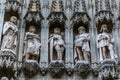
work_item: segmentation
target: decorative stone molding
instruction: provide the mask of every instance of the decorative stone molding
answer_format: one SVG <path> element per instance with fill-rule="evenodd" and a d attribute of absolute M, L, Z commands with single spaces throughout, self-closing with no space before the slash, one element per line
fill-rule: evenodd
<path fill-rule="evenodd" d="M 95 4 L 96 12 L 98 12 L 102 10 L 109 10 L 110 12 L 111 8 L 110 5 L 110 1 L 108 0 L 100 1 L 102 0 L 95 0 Z"/>
<path fill-rule="evenodd" d="M 117 65 L 116 61 L 111 59 L 106 59 L 108 60 L 103 60 L 100 64 L 99 69 L 98 67 L 99 75 L 98 77 L 101 79 L 110 80 L 111 79 L 115 79 L 117 76 L 117 69 L 116 65 Z"/>
<path fill-rule="evenodd" d="M 90 73 L 91 69 L 91 68 L 90 64 L 86 61 L 78 61 L 75 65 L 75 70 L 79 76 L 83 77 L 81 78 L 86 78 L 89 73 Z"/>
<path fill-rule="evenodd" d="M 120 79 L 120 74 L 119 76 L 120 72 L 120 62 L 118 61 L 117 68 L 116 72 L 117 70 L 116 78 L 119 79 Z"/>
<path fill-rule="evenodd" d="M 53 61 L 49 64 L 48 69 L 50 73 L 53 78 L 61 78 L 65 71 L 65 67 L 63 62 L 58 60 L 54 60 L 56 61 Z"/>
<path fill-rule="evenodd" d="M 69 9 L 72 10 L 72 0 L 66 0 L 66 3 L 65 10 Z"/>
<path fill-rule="evenodd" d="M 98 77 L 98 63 L 92 63 L 91 66 L 92 70 L 92 74 L 96 77 Z"/>
<path fill-rule="evenodd" d="M 15 65 L 17 65 L 16 61 L 16 57 L 15 52 L 14 54 L 11 50 L 7 49 L 3 49 L 5 50 L 1 50 L 0 53 L 0 79 L 4 77 L 9 78 L 7 79 L 15 78 L 13 79 L 17 78 L 17 74 L 16 76 L 17 72 L 17 66 Z"/>
<path fill-rule="evenodd" d="M 71 19 L 73 22 L 75 24 L 80 22 L 87 23 L 90 21 L 90 18 L 86 12 L 75 12 L 72 17 Z"/>
<path fill-rule="evenodd" d="M 41 9 L 40 4 L 38 0 L 31 0 L 29 4 L 27 12 L 25 16 L 24 15 L 24 19 L 26 19 L 26 21 L 30 21 L 29 22 L 33 20 L 37 22 L 42 20 L 43 18 L 43 17 L 40 11 L 41 11 Z"/>
<path fill-rule="evenodd" d="M 68 76 L 69 76 L 73 75 L 74 71 L 74 68 L 72 62 L 68 62 L 67 64 L 66 62 L 66 72 Z"/>
<path fill-rule="evenodd" d="M 77 12 L 86 12 L 87 10 L 86 5 L 84 0 L 75 0 L 74 7 L 74 11 Z"/>
<path fill-rule="evenodd" d="M 24 62 L 22 68 L 25 75 L 25 76 L 30 78 L 36 75 L 36 73 L 37 75 L 40 70 L 40 68 L 38 62 L 34 60 L 28 60 Z"/>
<path fill-rule="evenodd" d="M 28 6 L 28 11 L 36 12 L 40 12 L 41 8 L 40 9 L 40 4 L 38 0 L 30 0 L 29 7 Z"/>
<path fill-rule="evenodd" d="M 31 80 L 36 80 L 49 79 L 53 80 L 54 78 L 57 79 L 59 78 L 64 80 L 71 79 L 77 80 L 77 79 L 81 80 L 82 78 L 86 78 L 85 80 L 91 79 L 92 80 L 98 79 L 99 80 L 109 80 L 120 79 L 120 62 L 118 63 L 114 60 L 105 60 L 99 63 L 96 62 L 100 61 L 99 59 L 99 52 L 100 52 L 97 46 L 97 36 L 100 32 L 100 28 L 102 24 L 106 24 L 108 27 L 108 33 L 113 37 L 115 41 L 114 46 L 114 50 L 118 57 L 116 60 L 120 58 L 120 54 L 119 35 L 118 36 L 120 28 L 119 30 L 120 24 L 119 26 L 120 16 L 120 1 L 116 0 L 0 0 L 0 17 L 1 15 L 0 26 L 1 24 L 0 31 L 1 35 L 0 36 L 0 43 L 2 39 L 3 26 L 2 28 L 2 26 L 10 17 L 11 16 L 15 16 L 18 18 L 17 23 L 18 29 L 19 27 L 20 32 L 18 40 L 18 43 L 16 47 L 16 52 L 14 52 L 10 50 L 0 50 L 0 80 L 5 79 L 7 80 L 13 78 L 13 79 L 22 80 L 25 78 Z M 42 38 L 40 40 L 42 45 L 40 50 L 39 50 L 42 54 L 39 55 L 39 61 L 29 60 L 25 62 L 23 61 L 22 63 L 23 54 L 24 50 L 24 35 L 29 29 L 28 30 L 29 25 L 32 25 L 36 27 L 37 31 L 36 33 Z M 92 63 L 89 63 L 85 61 L 79 61 L 74 63 L 74 47 L 74 43 L 76 36 L 78 32 L 77 29 L 81 26 L 85 27 L 87 34 L 89 31 L 90 35 L 90 45 L 91 43 L 90 50 L 91 54 L 92 52 L 91 58 L 91 62 L 92 62 L 96 65 L 92 67 Z M 65 40 L 65 52 L 64 59 L 63 59 L 65 62 L 57 60 L 54 61 L 50 60 L 50 46 L 48 41 L 49 37 L 54 31 L 53 29 L 57 27 L 61 28 L 61 35 L 63 35 L 63 40 Z M 48 65 L 49 61 L 51 63 Z M 116 19 L 118 16 L 118 20 Z M 51 75 L 52 77 L 49 76 Z"/>
<path fill-rule="evenodd" d="M 93 68 L 92 71 L 93 75 L 96 77 L 98 77 L 98 68 Z"/>
<path fill-rule="evenodd" d="M 17 62 L 17 76 L 20 75 L 20 74 L 22 70 L 22 62 L 18 61 Z"/>
<path fill-rule="evenodd" d="M 117 4 L 116 0 L 111 0 L 113 1 L 107 0 L 103 0 L 105 1 L 99 0 L 95 0 L 95 8 L 96 12 L 98 12 L 102 10 L 114 11 L 114 9 L 117 9 L 117 5 L 116 2 Z"/>
<path fill-rule="evenodd" d="M 52 2 L 51 9 L 51 13 L 52 11 L 59 12 L 64 11 L 63 1 L 61 0 L 53 0 Z"/>
<path fill-rule="evenodd" d="M 103 21 L 105 18 L 108 22 L 113 20 L 113 14 L 109 11 L 108 11 L 102 10 L 104 11 L 99 11 L 95 16 L 95 20 L 97 25 L 99 22 L 103 22 Z"/>
<path fill-rule="evenodd" d="M 22 1 L 20 0 L 7 0 L 5 4 L 6 6 L 5 7 L 6 11 L 10 11 L 12 9 L 14 11 L 18 11 L 20 14 L 21 12 Z"/>
<path fill-rule="evenodd" d="M 41 13 L 37 12 L 28 11 L 24 18 L 25 20 L 30 22 L 31 21 L 33 20 L 37 22 L 42 20 L 43 19 L 43 15 L 42 17 Z"/>
<path fill-rule="evenodd" d="M 42 75 L 45 76 L 47 72 L 47 67 L 46 62 L 40 62 L 40 70 Z"/>
<path fill-rule="evenodd" d="M 66 22 L 64 21 L 68 19 L 67 18 L 63 12 L 51 12 L 47 19 L 49 19 L 50 22 L 60 21 L 61 22 Z"/>

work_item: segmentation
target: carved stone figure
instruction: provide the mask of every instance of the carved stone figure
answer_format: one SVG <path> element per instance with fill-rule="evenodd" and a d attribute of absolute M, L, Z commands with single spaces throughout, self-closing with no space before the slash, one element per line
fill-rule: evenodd
<path fill-rule="evenodd" d="M 41 45 L 39 36 L 36 34 L 35 35 L 36 29 L 34 26 L 30 26 L 29 28 L 29 32 L 26 32 L 25 37 L 25 42 L 24 40 L 25 44 L 24 49 L 25 60 L 37 60 L 38 61 L 40 50 Z"/>
<path fill-rule="evenodd" d="M 9 49 L 13 51 L 14 52 L 16 52 L 16 48 L 18 40 L 18 29 L 16 25 L 17 19 L 15 16 L 13 16 L 9 19 L 11 20 L 9 21 L 4 24 L 3 31 L 3 37 L 2 41 L 1 50 L 4 49 Z"/>
<path fill-rule="evenodd" d="M 114 45 L 114 41 L 111 34 L 108 33 L 107 25 L 105 24 L 104 23 L 101 27 L 101 28 L 100 32 L 102 33 L 98 34 L 97 39 L 98 43 L 98 47 L 100 55 L 99 54 L 100 58 L 100 61 L 106 59 L 115 59 L 116 55 L 115 56 L 113 45 Z"/>
<path fill-rule="evenodd" d="M 81 25 L 78 29 L 79 34 L 75 37 L 75 53 L 74 58 L 75 62 L 79 60 L 83 60 L 84 62 L 84 60 L 90 62 L 90 45 L 89 44 L 90 38 L 88 33 L 85 33 L 85 28 L 82 26 Z"/>
<path fill-rule="evenodd" d="M 55 28 L 54 31 L 54 33 L 50 35 L 50 40 L 49 38 L 50 44 L 50 58 L 51 62 L 53 60 L 62 60 L 64 53 L 65 48 L 65 44 L 64 40 L 63 40 L 61 35 L 60 34 L 60 28 Z"/>
<path fill-rule="evenodd" d="M 1 80 L 10 80 L 6 77 L 2 77 Z"/>

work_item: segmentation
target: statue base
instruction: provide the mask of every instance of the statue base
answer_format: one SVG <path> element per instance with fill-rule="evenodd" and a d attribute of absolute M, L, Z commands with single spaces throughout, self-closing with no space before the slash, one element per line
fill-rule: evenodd
<path fill-rule="evenodd" d="M 89 73 L 91 69 L 91 67 L 89 63 L 90 62 L 84 61 L 77 61 L 77 63 L 75 65 L 75 70 L 77 73 L 77 74 L 83 78 L 87 77 L 87 76 Z"/>
<path fill-rule="evenodd" d="M 115 60 L 109 59 L 107 59 L 102 61 L 101 60 L 100 65 L 98 69 L 99 73 L 99 77 L 100 79 L 109 80 L 117 78 L 116 69 L 118 68 L 116 67 L 117 63 Z"/>
<path fill-rule="evenodd" d="M 65 71 L 65 67 L 63 61 L 58 60 L 54 60 L 49 64 L 48 69 L 50 73 L 53 78 L 59 78 L 63 75 Z"/>
<path fill-rule="evenodd" d="M 22 66 L 23 70 L 23 71 L 26 77 L 30 77 L 28 78 L 35 76 L 40 70 L 40 68 L 38 62 L 35 60 L 26 60 L 23 64 L 23 68 Z"/>

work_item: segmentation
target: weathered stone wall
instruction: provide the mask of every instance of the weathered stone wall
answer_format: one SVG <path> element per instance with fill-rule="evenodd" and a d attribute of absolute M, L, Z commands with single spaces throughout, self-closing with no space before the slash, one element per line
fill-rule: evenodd
<path fill-rule="evenodd" d="M 120 66 L 120 32 L 119 24 L 120 16 L 120 1 L 118 0 L 1 0 L 0 3 L 0 46 L 2 43 L 2 38 L 3 26 L 5 22 L 9 20 L 11 16 L 16 16 L 18 19 L 17 24 L 19 31 L 18 48 L 17 46 L 16 58 L 11 59 L 15 59 L 15 63 L 14 63 L 17 67 L 17 69 L 14 74 L 14 70 L 15 69 L 8 68 L 3 66 L 5 62 L 8 62 L 9 60 L 5 60 L 6 55 L 11 58 L 11 57 L 10 54 L 2 54 L 3 52 L 1 49 L 0 58 L 0 63 L 1 61 L 0 68 L 0 78 L 5 76 L 9 78 L 9 75 L 8 73 L 13 74 L 10 78 L 12 78 L 18 80 L 115 80 L 113 79 L 118 80 L 120 79 L 120 70 L 119 72 Z M 32 25 L 36 26 L 37 32 L 40 38 L 41 44 L 40 55 L 39 62 L 33 61 L 24 62 L 23 60 L 24 46 L 24 37 L 27 30 L 30 25 Z M 89 33 L 90 35 L 91 61 L 90 63 L 79 61 L 76 64 L 74 61 L 74 47 L 75 49 L 74 44 L 75 36 L 78 32 L 78 27 L 82 25 L 86 27 L 85 28 Z M 98 51 L 97 44 L 97 36 L 99 32 L 101 24 L 107 24 L 109 29 L 113 35 L 114 41 L 115 39 L 114 46 L 115 54 L 117 54 L 117 59 L 111 60 L 113 59 L 108 59 L 101 61 L 100 62 L 99 56 L 100 52 Z M 58 60 L 51 62 L 49 60 L 50 49 L 48 40 L 50 35 L 54 29 L 56 25 L 64 32 L 65 50 L 64 60 L 62 62 Z M 1 72 L 5 70 L 6 70 L 6 75 L 5 75 Z"/>

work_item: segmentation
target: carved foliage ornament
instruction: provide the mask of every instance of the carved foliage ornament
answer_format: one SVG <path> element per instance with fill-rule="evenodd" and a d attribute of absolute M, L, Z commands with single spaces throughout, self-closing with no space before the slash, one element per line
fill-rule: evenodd
<path fill-rule="evenodd" d="M 65 71 L 65 67 L 62 61 L 52 61 L 49 65 L 49 67 L 48 68 L 50 73 L 52 77 L 56 78 L 60 78 L 64 73 Z"/>
<path fill-rule="evenodd" d="M 83 78 L 87 77 L 87 76 L 89 73 L 91 69 L 90 64 L 88 62 L 84 61 L 78 61 L 75 65 L 75 70 L 79 76 L 81 76 Z"/>
<path fill-rule="evenodd" d="M 96 23 L 98 24 L 100 20 L 100 22 L 103 22 L 104 19 L 107 19 L 107 21 L 113 21 L 113 14 L 111 12 L 107 11 L 101 11 L 98 13 L 97 14 L 95 18 Z"/>
<path fill-rule="evenodd" d="M 116 65 L 117 65 L 116 61 L 109 59 L 107 60 L 103 60 L 105 61 L 101 62 L 98 70 L 99 70 L 99 78 L 102 79 L 108 79 L 106 80 L 110 79 L 114 79 L 117 78 L 117 69 Z"/>
<path fill-rule="evenodd" d="M 47 72 L 47 63 L 45 62 L 40 62 L 40 70 L 42 75 L 44 76 Z"/>
<path fill-rule="evenodd" d="M 40 12 L 41 7 L 40 9 L 40 3 L 36 0 L 31 0 L 29 4 L 28 10 L 24 18 L 28 21 L 29 21 L 29 22 L 33 20 L 37 22 L 42 20 L 43 18 L 43 17 Z"/>
<path fill-rule="evenodd" d="M 51 12 L 60 12 L 64 11 L 63 4 L 62 0 L 54 0 L 52 1 Z"/>
<path fill-rule="evenodd" d="M 86 23 L 88 23 L 90 20 L 90 18 L 87 13 L 81 12 L 78 12 L 74 13 L 71 19 L 72 21 L 73 19 L 73 22 L 79 23 L 80 21 Z"/>
<path fill-rule="evenodd" d="M 110 4 L 108 0 L 95 0 L 95 4 L 96 12 L 98 12 L 102 10 L 110 10 Z"/>
<path fill-rule="evenodd" d="M 74 11 L 77 12 L 86 12 L 86 7 L 85 0 L 76 0 L 74 4 Z"/>
<path fill-rule="evenodd" d="M 36 75 L 40 70 L 40 68 L 38 62 L 34 60 L 29 60 L 25 62 L 24 63 L 22 67 L 23 70 L 26 77 L 32 77 Z"/>
<path fill-rule="evenodd" d="M 68 76 L 70 76 L 74 73 L 74 69 L 73 64 L 72 62 L 67 62 L 66 65 L 66 72 Z"/>
<path fill-rule="evenodd" d="M 29 4 L 29 6 L 28 10 L 34 12 L 40 12 L 40 5 L 38 1 L 36 0 L 31 0 Z"/>
<path fill-rule="evenodd" d="M 10 79 L 12 78 L 16 78 L 17 77 L 16 73 L 17 73 L 16 58 L 16 55 L 10 50 L 5 49 L 7 50 L 2 50 L 0 53 L 0 78 L 5 76 Z"/>
<path fill-rule="evenodd" d="M 72 0 L 66 0 L 66 4 L 65 9 L 67 10 L 68 9 L 72 10 Z"/>
<path fill-rule="evenodd" d="M 62 22 L 66 22 L 64 21 L 68 19 L 67 18 L 63 12 L 51 12 L 47 19 L 49 19 L 50 22 L 58 21 Z"/>
<path fill-rule="evenodd" d="M 6 4 L 5 2 L 6 6 L 5 8 L 8 12 L 9 11 L 12 9 L 14 11 L 18 11 L 20 14 L 21 10 L 22 2 L 19 0 L 20 1 L 16 0 L 7 0 Z"/>

